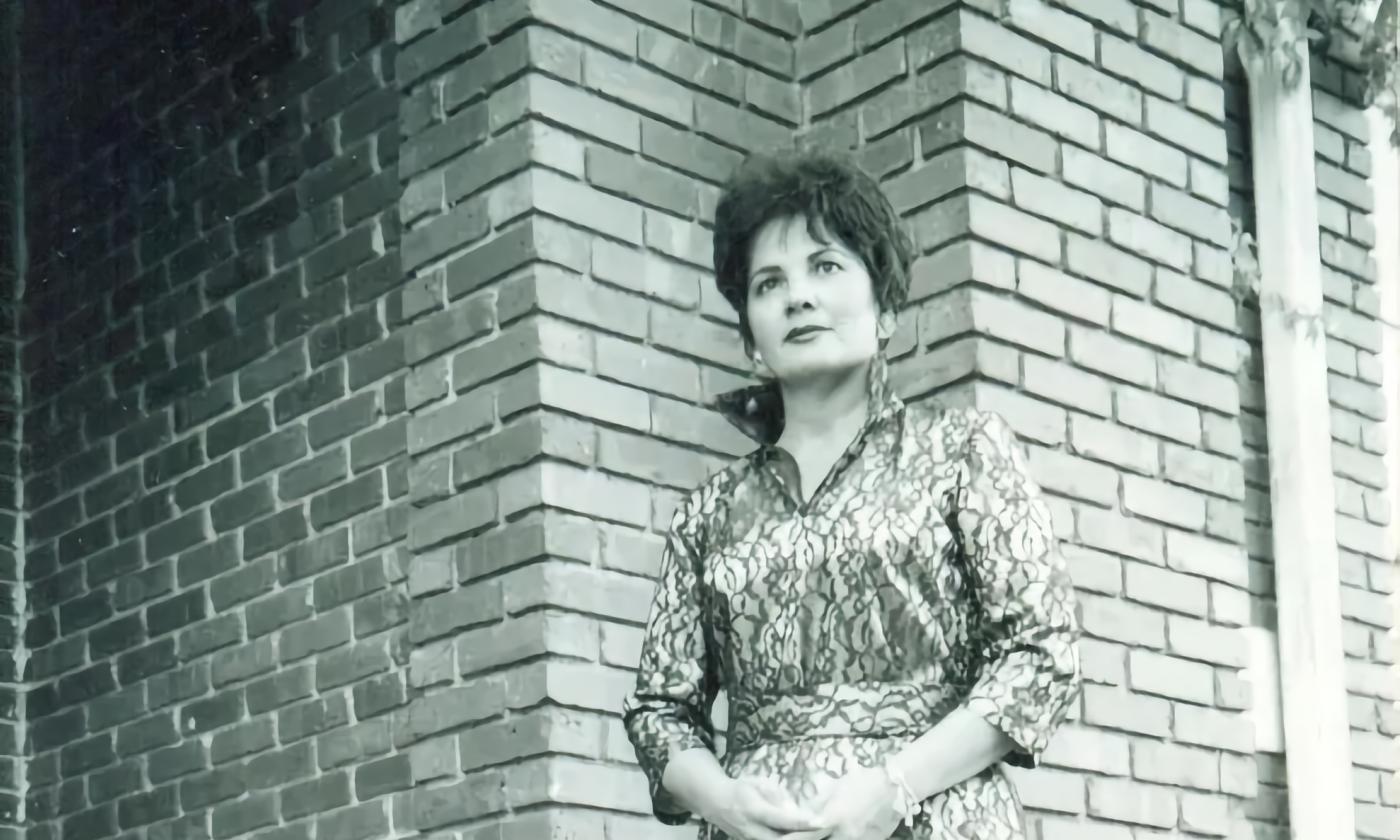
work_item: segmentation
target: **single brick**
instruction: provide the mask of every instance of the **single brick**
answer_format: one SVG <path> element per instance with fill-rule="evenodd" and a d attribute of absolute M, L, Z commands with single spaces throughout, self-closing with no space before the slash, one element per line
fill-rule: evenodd
<path fill-rule="evenodd" d="M 1137 602 L 1193 615 L 1202 616 L 1207 613 L 1207 586 L 1205 581 L 1154 566 L 1137 563 L 1125 564 L 1125 578 L 1128 597 Z"/>
<path fill-rule="evenodd" d="M 214 423 L 205 433 L 207 454 L 209 458 L 218 458 L 230 451 L 271 431 L 271 417 L 266 403 L 257 403 L 231 417 Z"/>
<path fill-rule="evenodd" d="M 1144 12 L 1140 43 L 1149 50 L 1186 64 L 1215 80 L 1223 77 L 1223 53 L 1217 40 L 1195 32 L 1168 18 L 1151 12 Z"/>
<path fill-rule="evenodd" d="M 282 791 L 281 796 L 282 806 L 281 811 L 283 819 L 290 821 L 309 814 L 324 813 L 349 804 L 351 799 L 349 776 L 343 772 L 337 772 L 292 785 Z"/>
<path fill-rule="evenodd" d="M 1048 178 L 1015 167 L 1011 173 L 1012 192 L 1016 206 L 1036 214 L 1076 228 L 1094 236 L 1101 234 L 1103 226 L 1103 204 L 1095 197 L 1066 186 L 1057 179 Z"/>
<path fill-rule="evenodd" d="M 1084 721 L 1092 725 L 1165 739 L 1171 735 L 1172 704 L 1165 699 L 1128 691 L 1119 686 L 1108 686 L 1086 683 L 1083 689 Z"/>
<path fill-rule="evenodd" d="M 1146 693 L 1203 704 L 1214 703 L 1214 685 L 1213 672 L 1210 666 L 1144 650 L 1131 650 L 1129 654 L 1129 669 L 1130 683 L 1133 689 Z"/>
<path fill-rule="evenodd" d="M 226 457 L 176 483 L 174 487 L 175 502 L 180 508 L 188 510 L 199 506 L 233 489 L 236 485 L 234 457 Z"/>
<path fill-rule="evenodd" d="M 278 729 L 281 743 L 288 744 L 327 730 L 341 727 L 348 723 L 348 711 L 343 695 L 333 695 L 326 698 L 320 698 L 283 709 L 278 715 Z"/>
<path fill-rule="evenodd" d="M 384 479 L 376 470 L 365 474 L 348 483 L 328 490 L 312 498 L 310 505 L 310 517 L 314 528 L 323 529 L 381 505 L 384 498 Z"/>

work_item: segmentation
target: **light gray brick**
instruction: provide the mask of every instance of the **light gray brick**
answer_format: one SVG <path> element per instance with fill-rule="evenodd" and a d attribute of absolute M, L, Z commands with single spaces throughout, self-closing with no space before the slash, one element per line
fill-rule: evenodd
<path fill-rule="evenodd" d="M 1111 323 L 1115 331 L 1183 356 L 1189 355 L 1194 347 L 1194 336 L 1191 324 L 1179 316 L 1126 296 L 1115 296 L 1112 305 Z"/>
<path fill-rule="evenodd" d="M 1120 735 L 1096 730 L 1073 723 L 1060 727 L 1043 756 L 1047 765 L 1093 771 L 1101 774 L 1123 776 L 1129 774 L 1130 760 L 1128 741 Z M 1080 824 L 1081 833 L 1073 836 L 1083 837 L 1082 828 Z M 1060 835 L 1066 840 L 1071 835 Z M 1042 835 L 1043 840 L 1048 840 L 1047 835 Z"/>
<path fill-rule="evenodd" d="M 1196 358 L 1202 363 L 1215 369 L 1232 373 L 1237 373 L 1244 361 L 1248 352 L 1246 343 L 1240 337 L 1220 332 L 1202 326 L 1197 329 Z"/>
<path fill-rule="evenodd" d="M 1246 586 L 1249 578 L 1248 563 L 1243 546 L 1219 541 L 1193 534 L 1168 530 L 1166 537 L 1166 558 L 1168 567 L 1182 572 L 1241 587 Z"/>
<path fill-rule="evenodd" d="M 1174 311 L 1225 330 L 1233 331 L 1236 327 L 1237 307 L 1235 300 L 1229 293 L 1214 286 L 1196 280 L 1186 275 L 1158 267 L 1154 287 L 1154 300 L 1163 306 Z"/>
<path fill-rule="evenodd" d="M 1146 126 L 1149 132 L 1206 159 L 1222 164 L 1227 160 L 1226 142 L 1224 130 L 1221 126 L 1181 106 L 1153 97 L 1148 97 L 1145 104 Z"/>
<path fill-rule="evenodd" d="M 1098 286 L 1072 277 L 1036 261 L 1023 258 L 1017 261 L 1017 291 L 1023 296 L 1075 318 L 1106 326 L 1109 320 L 1110 306 L 1110 294 Z"/>
<path fill-rule="evenodd" d="M 1056 168 L 1056 141 L 1048 134 L 975 103 L 963 103 L 956 112 L 961 120 L 962 139 L 1039 172 L 1052 173 Z M 927 123 L 921 128 L 926 149 L 938 148 L 941 144 L 937 139 L 932 139 Z M 942 132 L 933 132 L 934 136 Z"/>
<path fill-rule="evenodd" d="M 1075 814 L 1082 811 L 1085 795 L 1085 780 L 1078 774 L 1046 768 L 1042 768 L 1033 773 L 1018 773 L 1012 770 L 1012 779 L 1024 806 L 1030 808 L 1063 813 Z"/>
<path fill-rule="evenodd" d="M 1340 374 L 1345 377 L 1355 376 L 1357 372 L 1357 350 L 1352 346 L 1328 337 L 1326 341 L 1325 357 L 1328 370 Z"/>
<path fill-rule="evenodd" d="M 1127 562 L 1124 567 L 1125 590 L 1129 599 L 1140 603 L 1198 616 L 1206 616 L 1208 609 L 1208 584 L 1200 579 L 1142 563 Z"/>
<path fill-rule="evenodd" d="M 1242 589 L 1212 581 L 1209 585 L 1210 606 L 1209 619 L 1216 624 L 1237 627 L 1249 626 L 1253 622 L 1251 606 L 1252 602 L 1250 594 Z"/>
<path fill-rule="evenodd" d="M 1062 175 L 1065 181 L 1094 193 L 1110 202 L 1123 205 L 1137 212 L 1141 212 L 1146 208 L 1145 199 L 1146 181 L 1141 175 L 1092 153 L 1073 146 L 1062 146 Z"/>
<path fill-rule="evenodd" d="M 1229 542 L 1243 542 L 1246 537 L 1244 523 L 1243 508 L 1239 503 L 1217 498 L 1212 498 L 1207 500 L 1207 515 L 1206 534 Z"/>
<path fill-rule="evenodd" d="M 1013 74 L 1025 77 L 1045 87 L 1050 86 L 1052 78 L 1050 50 L 980 15 L 966 11 L 960 11 L 956 22 L 959 45 L 966 52 L 1004 68 Z M 933 43 L 941 27 L 928 27 L 910 37 L 910 54 L 943 56 L 947 54 L 947 47 Z"/>
<path fill-rule="evenodd" d="M 1188 173 L 1187 156 L 1181 151 L 1158 140 L 1150 135 L 1116 123 L 1108 122 L 1105 126 L 1105 147 L 1108 157 L 1178 187 L 1186 187 Z"/>
<path fill-rule="evenodd" d="M 1129 684 L 1133 690 L 1164 697 L 1204 704 L 1214 703 L 1215 692 L 1214 673 L 1210 666 L 1146 650 L 1129 650 Z"/>
<path fill-rule="evenodd" d="M 988 241 L 1052 264 L 1058 263 L 1061 255 L 1060 232 L 1058 225 L 1039 219 L 999 202 L 971 193 L 967 200 L 969 222 L 972 232 Z"/>
<path fill-rule="evenodd" d="M 1346 204 L 1368 212 L 1374 210 L 1374 196 L 1369 188 L 1367 179 L 1344 170 L 1324 161 L 1317 161 L 1315 174 L 1320 192 L 1329 195 Z"/>
<path fill-rule="evenodd" d="M 1181 99 L 1183 95 L 1183 83 L 1185 75 L 1180 68 L 1143 50 L 1135 42 L 1105 34 L 1100 41 L 1100 61 L 1107 71 L 1136 83 L 1146 90 L 1172 101 Z M 1136 27 L 1130 34 L 1136 37 Z"/>
<path fill-rule="evenodd" d="M 1347 342 L 1369 352 L 1381 352 L 1381 328 L 1377 320 L 1359 315 L 1347 308 L 1324 302 L 1324 319 L 1327 335 Z"/>
<path fill-rule="evenodd" d="M 1175 188 L 1158 183 L 1152 183 L 1150 190 L 1152 218 L 1189 235 L 1212 242 L 1221 247 L 1229 247 L 1231 240 L 1230 218 L 1224 207 L 1207 203 Z"/>
<path fill-rule="evenodd" d="M 1126 647 L 1120 644 L 1099 640 L 1086 636 L 1080 639 L 1081 667 L 1086 684 L 1101 684 L 1117 687 L 1126 683 Z"/>
<path fill-rule="evenodd" d="M 1056 46 L 1062 51 L 1074 53 L 1089 60 L 1093 59 L 1095 52 L 1094 27 L 1083 19 L 1048 5 L 1042 0 L 1011 0 L 1005 8 L 1009 11 L 1008 19 L 1012 26 Z"/>
<path fill-rule="evenodd" d="M 638 43 L 638 56 L 640 61 L 675 79 L 697 85 L 720 96 L 737 101 L 744 95 L 744 68 L 735 62 L 719 57 L 710 51 L 658 30 L 642 29 Z M 689 29 L 689 14 L 685 14 L 686 29 Z M 659 9 L 669 4 L 657 4 Z"/>
<path fill-rule="evenodd" d="M 1327 91 L 1316 89 L 1312 95 L 1315 120 L 1324 126 L 1329 126 L 1344 134 L 1349 138 L 1364 143 L 1368 142 L 1370 137 L 1369 126 L 1364 114 L 1350 103 Z"/>
<path fill-rule="evenodd" d="M 1020 168 L 1013 168 L 1011 172 L 1012 192 L 1016 204 L 1025 210 L 1076 228 L 1096 237 L 1102 232 L 1102 204 L 1098 198 L 1066 186 L 1058 180 L 1044 177 Z"/>
<path fill-rule="evenodd" d="M 759 71 L 750 69 L 743 73 L 745 98 L 748 103 L 757 109 L 795 126 L 802 116 L 797 93 L 790 83 L 778 81 Z"/>
<path fill-rule="evenodd" d="M 1154 523 L 1124 516 L 1116 512 L 1081 506 L 1076 513 L 1077 533 L 1082 544 L 1111 553 L 1138 559 L 1159 566 L 1165 563 L 1163 529 Z"/>
<path fill-rule="evenodd" d="M 587 87 L 673 122 L 685 125 L 692 124 L 694 96 L 689 89 L 640 65 L 624 62 L 608 54 L 588 49 L 584 54 L 583 79 Z"/>
<path fill-rule="evenodd" d="M 1116 244 L 1147 258 L 1184 272 L 1190 270 L 1193 256 L 1190 239 L 1146 217 L 1122 208 L 1113 207 L 1108 209 L 1108 238 Z"/>
<path fill-rule="evenodd" d="M 1168 651 L 1182 657 L 1233 668 L 1245 668 L 1249 663 L 1249 653 L 1243 633 L 1237 628 L 1212 624 L 1193 618 L 1181 616 L 1168 616 Z"/>
<path fill-rule="evenodd" d="M 1189 191 L 1195 196 L 1220 207 L 1228 207 L 1229 197 L 1229 179 L 1224 169 L 1208 162 L 1192 157 L 1189 162 Z"/>
<path fill-rule="evenodd" d="M 1064 343 L 1063 325 L 1054 317 L 1029 307 L 1017 300 L 988 294 L 979 289 L 961 288 L 935 300 L 917 312 L 917 333 L 923 343 L 930 344 L 970 327 L 979 332 L 1004 341 L 1056 356 L 1062 355 Z M 1025 329 L 1048 330 L 1047 334 L 1032 335 L 1023 334 Z"/>
<path fill-rule="evenodd" d="M 1236 419 L 1211 414 L 1203 415 L 1204 446 L 1207 450 L 1230 457 L 1238 457 L 1243 454 L 1244 448 L 1240 427 Z"/>
<path fill-rule="evenodd" d="M 1058 451 L 1036 446 L 1028 448 L 1032 473 L 1044 489 L 1066 496 L 1107 505 L 1115 503 L 1117 498 L 1117 475 L 1111 468 Z"/>
<path fill-rule="evenodd" d="M 1122 561 L 1118 557 L 1064 541 L 1061 545 L 1061 551 L 1070 568 L 1071 576 L 1077 588 L 1109 595 L 1122 595 L 1123 581 Z"/>
<path fill-rule="evenodd" d="M 1336 406 L 1355 412 L 1365 417 L 1378 421 L 1384 421 L 1386 413 L 1384 398 L 1379 389 L 1372 385 L 1332 373 L 1328 373 L 1328 393 L 1332 403 Z"/>
<path fill-rule="evenodd" d="M 1223 52 L 1218 41 L 1187 28 L 1173 20 L 1150 12 L 1145 12 L 1142 21 L 1141 41 L 1148 49 L 1191 66 L 1211 78 L 1220 79 L 1223 75 Z"/>
<path fill-rule="evenodd" d="M 1090 778 L 1088 782 L 1089 801 L 1088 812 L 1090 816 L 1126 823 L 1164 828 L 1175 828 L 1178 819 L 1177 794 L 1173 788 L 1144 784 L 1127 779 L 1105 778 Z"/>
<path fill-rule="evenodd" d="M 1100 240 L 1090 239 L 1071 232 L 1066 235 L 1066 262 L 1071 271 L 1108 286 L 1138 297 L 1145 296 L 1151 283 L 1152 267 L 1150 263 Z"/>
<path fill-rule="evenodd" d="M 1234 500 L 1243 500 L 1245 491 L 1244 470 L 1237 460 L 1221 457 L 1189 447 L 1166 442 L 1164 446 L 1165 475 L 1169 480 Z"/>
<path fill-rule="evenodd" d="M 1119 386 L 1115 395 L 1116 418 L 1125 425 L 1194 446 L 1200 445 L 1202 428 L 1200 411 L 1193 406 L 1128 386 Z"/>
<path fill-rule="evenodd" d="M 1150 388 L 1155 387 L 1157 380 L 1154 356 L 1149 350 L 1106 333 L 1074 325 L 1070 327 L 1070 358 L 1078 365 L 1123 380 Z"/>
<path fill-rule="evenodd" d="M 1198 278 L 1224 289 L 1230 289 L 1234 283 L 1234 270 L 1229 254 L 1226 250 L 1198 241 L 1193 243 L 1193 274 Z"/>
<path fill-rule="evenodd" d="M 1070 420 L 1070 440 L 1073 450 L 1079 454 L 1125 468 L 1155 475 L 1158 469 L 1158 442 L 1153 438 L 1112 423 L 1080 415 L 1073 415 Z"/>
<path fill-rule="evenodd" d="M 906 72 L 904 44 L 896 40 L 858 57 L 854 60 L 838 67 L 805 86 L 809 117 L 815 117 L 824 114 Z"/>
<path fill-rule="evenodd" d="M 1001 200 L 1009 200 L 1011 196 L 1011 184 L 1009 167 L 1006 162 L 970 148 L 956 148 L 945 151 L 884 183 L 885 192 L 897 212 L 904 215 L 942 199 L 950 193 L 968 187 L 973 187 Z"/>
<path fill-rule="evenodd" d="M 1231 815 L 1229 800 L 1220 796 L 1186 792 L 1181 795 L 1181 828 L 1188 832 L 1225 837 L 1230 834 L 1236 821 Z"/>
<path fill-rule="evenodd" d="M 1048 130 L 1057 135 L 1087 148 L 1096 150 L 1100 148 L 1100 118 L 1094 111 L 1020 78 L 1011 78 L 1010 106 L 1014 114 L 1029 123 Z"/>
<path fill-rule="evenodd" d="M 1060 362 L 1029 355 L 1023 360 L 1023 381 L 1028 391 L 1056 402 L 1102 417 L 1110 416 L 1113 411 L 1110 384 L 1096 376 Z"/>
<path fill-rule="evenodd" d="M 1171 701 L 1148 695 L 1130 692 L 1120 685 L 1103 685 L 1085 684 L 1083 693 L 1084 713 L 1083 718 L 1085 722 L 1097 726 L 1161 738 L 1169 737 L 1171 730 Z"/>
<path fill-rule="evenodd" d="M 1164 392 L 1170 396 L 1230 415 L 1238 414 L 1240 409 L 1239 390 L 1233 378 L 1225 374 L 1209 370 L 1189 362 L 1163 357 L 1158 357 L 1158 374 Z"/>
<path fill-rule="evenodd" d="M 973 387 L 974 402 L 978 407 L 1000 413 L 1018 434 L 1030 440 L 1053 446 L 1063 443 L 1067 424 L 1066 413 L 1063 409 L 1025 395 L 1017 390 L 978 382 Z"/>
<path fill-rule="evenodd" d="M 1201 32 L 1209 38 L 1216 39 L 1220 37 L 1222 28 L 1222 18 L 1220 7 L 1211 0 L 1182 0 L 1181 13 L 1183 21 L 1189 26 Z"/>
<path fill-rule="evenodd" d="M 1254 798 L 1259 791 L 1257 761 L 1256 756 L 1241 756 L 1222 753 L 1219 758 L 1218 776 L 1220 783 L 1220 790 L 1225 793 L 1243 798 Z"/>
<path fill-rule="evenodd" d="M 830 27 L 823 29 L 819 32 L 802 37 L 797 41 L 795 57 L 798 79 L 806 79 L 849 57 L 855 49 L 854 31 L 855 21 L 851 18 L 847 18 Z"/>
<path fill-rule="evenodd" d="M 1143 100 L 1141 92 L 1132 86 L 1105 74 L 1085 64 L 1064 55 L 1055 55 L 1055 89 L 1064 94 L 1114 118 L 1130 125 L 1140 125 L 1143 118 Z"/>
<path fill-rule="evenodd" d="M 1192 77 L 1187 80 L 1186 101 L 1188 107 L 1216 123 L 1223 123 L 1225 118 L 1225 97 L 1223 87 L 1219 82 L 1198 77 Z"/>

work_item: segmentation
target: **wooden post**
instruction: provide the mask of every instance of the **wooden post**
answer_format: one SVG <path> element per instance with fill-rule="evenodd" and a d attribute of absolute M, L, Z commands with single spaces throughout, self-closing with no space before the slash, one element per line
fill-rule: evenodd
<path fill-rule="evenodd" d="M 1273 549 L 1278 613 L 1279 665 L 1291 835 L 1298 840 L 1355 840 L 1355 829 L 1340 595 L 1325 340 L 1320 324 L 1323 311 L 1310 75 L 1306 55 L 1301 56 L 1301 76 L 1293 86 L 1285 85 L 1282 69 L 1268 56 L 1246 56 L 1252 135 L 1253 176 L 1258 248 L 1271 496 Z"/>

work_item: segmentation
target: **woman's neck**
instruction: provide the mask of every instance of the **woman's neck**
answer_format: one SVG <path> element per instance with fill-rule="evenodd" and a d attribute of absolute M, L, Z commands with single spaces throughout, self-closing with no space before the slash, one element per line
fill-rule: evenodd
<path fill-rule="evenodd" d="M 867 416 L 869 365 L 864 365 L 839 375 L 818 378 L 796 383 L 782 383 L 784 426 L 778 445 L 793 453 L 839 440 L 843 446 L 854 438 Z"/>

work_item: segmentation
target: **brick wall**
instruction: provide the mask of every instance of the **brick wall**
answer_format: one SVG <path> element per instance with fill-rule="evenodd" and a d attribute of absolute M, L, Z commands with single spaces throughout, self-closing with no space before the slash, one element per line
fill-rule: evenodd
<path fill-rule="evenodd" d="M 817 2 L 414 2 L 399 6 L 400 84 L 404 86 L 405 313 L 417 319 L 409 354 L 413 630 L 408 682 L 421 693 L 405 716 L 421 828 L 436 829 L 484 819 L 480 831 L 652 837 L 644 793 L 615 716 L 637 648 L 662 530 L 679 493 L 745 444 L 701 406 L 749 374 L 706 273 L 715 186 L 746 150 L 802 139 L 855 150 L 908 218 L 920 247 L 911 307 L 893 347 L 906 394 L 999 409 L 1026 438 L 1083 595 L 1085 698 L 1040 771 L 1020 778 L 1040 838 L 1264 834 L 1282 812 L 1278 759 L 1254 754 L 1242 627 L 1269 622 L 1266 471 L 1258 455 L 1260 393 L 1247 365 L 1258 326 L 1233 298 L 1229 255 L 1232 170 L 1219 8 L 1211 2 L 941 3 L 845 0 Z M 1384 837 L 1393 790 L 1360 804 L 1363 832 Z M 1358 772 L 1379 788 L 1380 744 L 1362 732 Z M 1392 691 L 1375 677 L 1382 653 L 1351 648 L 1373 695 Z M 1361 539 L 1356 516 L 1339 533 L 1350 552 Z M 1321 120 L 1352 120 L 1345 107 L 1322 103 Z M 1365 227 L 1364 212 L 1346 216 L 1348 236 Z"/>
<path fill-rule="evenodd" d="M 800 104 L 791 82 L 797 18 L 782 4 L 759 4 L 754 19 L 690 2 L 415 2 L 398 7 L 399 82 L 403 87 L 403 311 L 413 322 L 407 341 L 411 499 L 409 594 L 414 597 L 408 682 L 418 695 L 404 717 L 419 828 L 445 831 L 472 822 L 467 836 L 653 837 L 657 831 L 617 713 L 637 656 L 663 529 L 681 492 L 742 446 L 740 438 L 698 405 L 745 369 L 720 299 L 706 281 L 710 219 L 720 182 L 747 146 L 784 137 L 797 125 Z"/>
<path fill-rule="evenodd" d="M 34 838 L 584 837 L 649 838 L 659 833 L 617 714 L 635 663 L 663 533 L 679 496 L 747 443 L 703 405 L 749 376 L 728 309 L 709 281 L 710 226 L 719 184 L 745 152 L 793 139 L 852 149 L 885 184 L 919 244 L 910 307 L 891 350 L 906 395 L 996 408 L 1023 434 L 1084 602 L 1086 693 L 1039 771 L 1017 775 L 1039 839 L 1277 835 L 1283 763 L 1253 746 L 1241 627 L 1269 623 L 1268 506 L 1253 315 L 1232 298 L 1229 214 L 1248 207 L 1246 157 L 1211 0 L 938 1 L 902 0 L 279 0 L 232 15 L 218 2 L 79 14 L 71 0 L 29 4 L 25 29 L 29 127 L 30 270 L 23 315 L 29 810 Z M 1397 803 L 1381 738 L 1395 731 L 1379 595 L 1389 583 L 1369 552 L 1380 513 L 1372 401 L 1374 300 L 1367 286 L 1364 163 L 1342 73 L 1319 76 L 1319 150 L 1338 432 L 1339 516 L 1354 683 L 1359 826 L 1384 839 Z"/>
<path fill-rule="evenodd" d="M 20 525 L 19 415 L 18 358 L 16 302 L 20 294 L 23 257 L 21 242 L 23 195 L 17 99 L 13 94 L 19 87 L 17 54 L 19 17 L 16 5 L 8 4 L 0 10 L 0 93 L 6 104 L 0 115 L 0 636 L 5 642 L 0 658 L 0 839 L 18 837 L 19 800 L 22 795 L 21 722 L 19 675 L 24 659 L 19 643 L 23 594 L 20 584 Z"/>
<path fill-rule="evenodd" d="M 407 475 L 402 342 L 393 331 L 399 313 L 386 294 L 398 284 L 398 108 L 391 10 L 375 0 L 91 4 L 46 0 L 24 4 L 29 269 L 23 313 L 27 627 L 27 837 L 38 838 L 357 838 L 391 836 L 404 822 L 391 808 L 392 793 L 409 785 L 407 759 L 395 751 L 389 716 L 404 700 L 402 546 Z"/>

